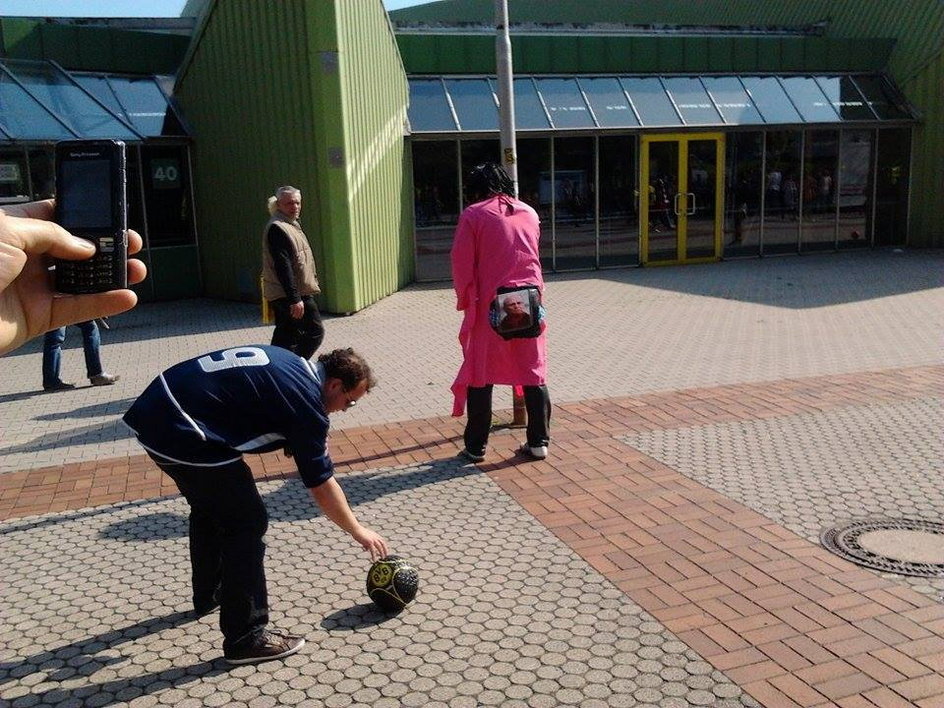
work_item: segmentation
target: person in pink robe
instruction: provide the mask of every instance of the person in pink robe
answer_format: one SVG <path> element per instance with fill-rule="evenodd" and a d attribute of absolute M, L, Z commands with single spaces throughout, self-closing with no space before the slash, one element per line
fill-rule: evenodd
<path fill-rule="evenodd" d="M 486 163 L 473 168 L 466 180 L 467 193 L 472 203 L 461 214 L 451 250 L 452 274 L 458 309 L 464 313 L 459 335 L 463 361 L 452 387 L 454 397 L 453 416 L 461 416 L 467 407 L 467 422 L 464 433 L 465 448 L 460 454 L 474 462 L 483 461 L 491 423 L 492 385 L 501 384 L 523 388 L 528 417 L 527 442 L 520 451 L 527 456 L 538 459 L 546 458 L 549 439 L 550 403 L 547 386 L 546 326 L 542 319 L 541 333 L 537 337 L 505 339 L 493 330 L 489 317 L 490 307 L 499 287 L 535 285 L 543 297 L 544 283 L 539 256 L 540 223 L 534 209 L 514 196 L 514 186 L 506 172 L 497 164 Z"/>

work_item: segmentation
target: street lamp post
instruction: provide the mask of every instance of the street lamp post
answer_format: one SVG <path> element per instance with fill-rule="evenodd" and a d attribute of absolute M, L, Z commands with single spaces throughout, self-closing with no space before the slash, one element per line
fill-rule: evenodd
<path fill-rule="evenodd" d="M 499 92 L 499 109 L 501 156 L 501 163 L 514 184 L 515 197 L 518 195 L 518 180 L 516 148 L 512 53 L 508 22 L 507 0 L 496 0 L 495 7 L 496 42 L 496 63 Z M 523 397 L 513 393 L 513 426 L 524 426 L 526 422 L 526 409 Z"/>

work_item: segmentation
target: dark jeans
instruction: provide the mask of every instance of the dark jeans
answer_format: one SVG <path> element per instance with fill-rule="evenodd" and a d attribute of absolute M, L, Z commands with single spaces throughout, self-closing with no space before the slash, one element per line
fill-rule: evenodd
<path fill-rule="evenodd" d="M 268 523 L 267 511 L 257 489 L 249 468 L 243 460 L 216 467 L 199 467 L 173 462 L 151 455 L 160 468 L 173 479 L 190 506 L 189 527 L 189 543 L 192 572 L 193 601 L 196 609 L 210 607 L 215 592 L 219 589 L 220 615 L 220 628 L 224 636 L 224 649 L 242 640 L 247 640 L 262 631 L 268 623 L 267 589 L 264 567 L 265 544 L 263 539 Z"/>
<path fill-rule="evenodd" d="M 48 387 L 60 383 L 61 351 L 66 334 L 66 328 L 62 327 L 47 332 L 44 337 L 42 373 L 43 371 L 43 386 Z M 100 333 L 96 322 L 92 320 L 75 324 L 82 331 L 86 372 L 89 379 L 103 373 L 100 357 Z"/>
<path fill-rule="evenodd" d="M 321 317 L 314 296 L 308 295 L 301 298 L 304 305 L 304 313 L 301 319 L 292 319 L 289 309 L 292 303 L 288 298 L 281 298 L 270 302 L 275 318 L 275 328 L 271 342 L 272 345 L 287 349 L 306 359 L 310 359 L 324 339 L 324 329 Z"/>
<path fill-rule="evenodd" d="M 492 384 L 481 387 L 467 387 L 467 421 L 464 433 L 465 448 L 470 452 L 477 455 L 484 454 L 490 432 L 492 412 Z M 527 443 L 531 448 L 547 445 L 549 441 L 549 426 L 551 414 L 551 403 L 546 385 L 523 387 L 528 420 L 526 429 Z"/>

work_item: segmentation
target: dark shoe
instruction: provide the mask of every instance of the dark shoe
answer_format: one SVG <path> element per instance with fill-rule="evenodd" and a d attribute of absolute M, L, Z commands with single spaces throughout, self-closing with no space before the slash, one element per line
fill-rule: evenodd
<path fill-rule="evenodd" d="M 114 375 L 104 372 L 90 378 L 91 386 L 101 386 L 112 385 L 120 379 L 120 375 Z"/>
<path fill-rule="evenodd" d="M 71 383 L 67 383 L 62 381 L 58 381 L 53 384 L 48 385 L 44 385 L 44 391 L 49 392 L 55 392 L 59 391 L 72 390 L 76 388 L 75 384 Z"/>
<path fill-rule="evenodd" d="M 542 460 L 546 458 L 548 454 L 548 448 L 546 445 L 538 446 L 531 446 L 524 444 L 519 448 L 519 452 L 527 457 L 537 460 Z"/>
<path fill-rule="evenodd" d="M 219 608 L 220 604 L 219 600 L 220 592 L 219 588 L 217 588 L 209 599 L 198 601 L 194 599 L 194 617 L 199 618 L 207 615 Z"/>
<path fill-rule="evenodd" d="M 251 640 L 228 649 L 224 649 L 224 658 L 227 663 L 236 665 L 262 662 L 282 658 L 295 653 L 305 644 L 305 638 L 287 635 L 282 635 L 274 632 L 264 631 Z"/>
<path fill-rule="evenodd" d="M 458 456 L 474 463 L 482 462 L 485 458 L 484 454 L 475 454 L 467 449 L 463 449 Z"/>

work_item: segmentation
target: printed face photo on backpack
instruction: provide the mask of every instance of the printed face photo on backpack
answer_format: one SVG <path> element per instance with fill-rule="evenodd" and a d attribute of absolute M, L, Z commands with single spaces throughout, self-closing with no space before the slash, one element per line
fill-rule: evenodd
<path fill-rule="evenodd" d="M 531 299 L 533 291 L 520 291 L 498 296 L 500 308 L 499 330 L 506 332 L 511 332 L 525 329 L 531 326 L 533 322 L 531 313 L 532 309 Z"/>

